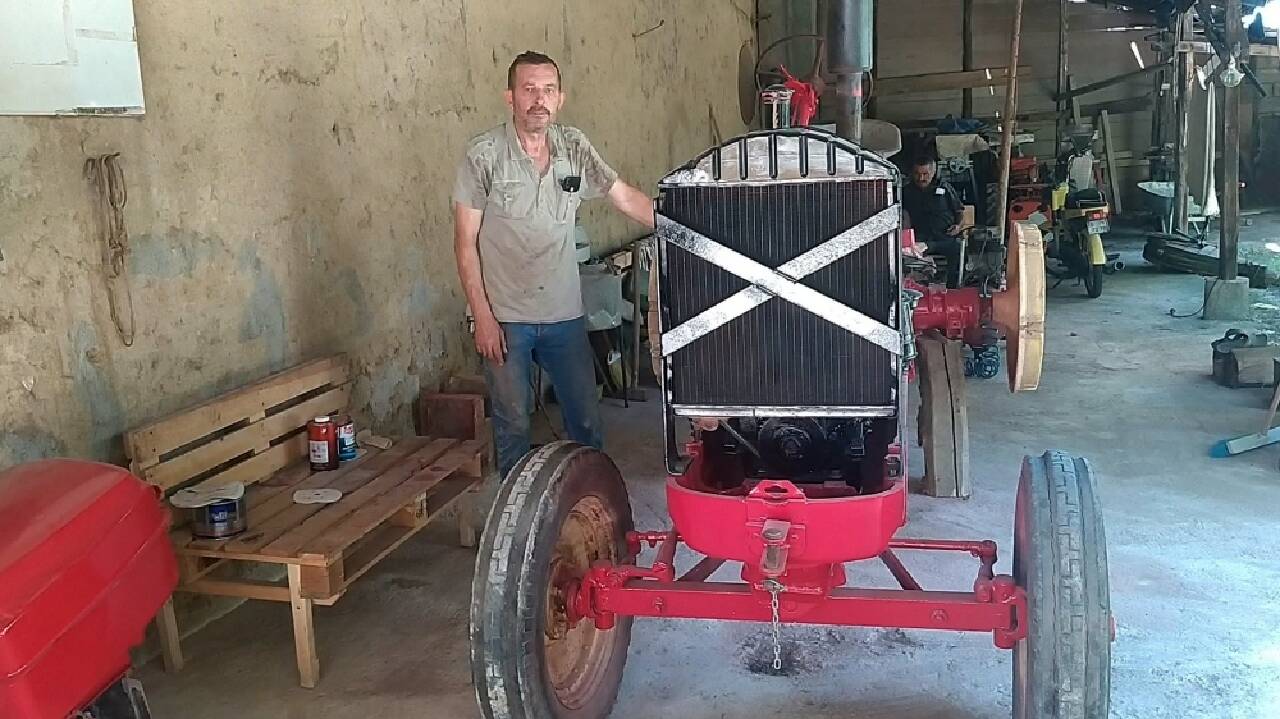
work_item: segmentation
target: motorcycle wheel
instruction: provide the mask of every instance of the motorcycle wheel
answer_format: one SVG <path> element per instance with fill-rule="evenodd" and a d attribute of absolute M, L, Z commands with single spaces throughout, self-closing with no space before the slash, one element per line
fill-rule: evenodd
<path fill-rule="evenodd" d="M 1096 298 L 1102 295 L 1103 281 L 1103 277 L 1105 269 L 1105 265 L 1091 265 L 1084 275 L 1084 282 L 1088 298 Z"/>

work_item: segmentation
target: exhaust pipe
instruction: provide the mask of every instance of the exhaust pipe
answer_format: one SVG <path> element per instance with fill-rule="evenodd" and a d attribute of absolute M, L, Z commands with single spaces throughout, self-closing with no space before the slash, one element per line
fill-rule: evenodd
<path fill-rule="evenodd" d="M 837 121 L 837 134 L 856 143 L 861 141 L 862 99 L 862 75 L 873 67 L 874 0 L 828 0 L 825 21 L 826 68 L 835 78 Z"/>

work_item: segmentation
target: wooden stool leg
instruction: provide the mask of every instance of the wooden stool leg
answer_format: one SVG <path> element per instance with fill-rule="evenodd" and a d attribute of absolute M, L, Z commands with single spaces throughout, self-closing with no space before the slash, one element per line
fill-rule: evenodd
<path fill-rule="evenodd" d="M 315 643 L 312 600 L 302 596 L 301 587 L 301 567 L 291 563 L 288 567 L 288 579 L 292 611 L 296 653 L 301 686 L 305 688 L 315 688 L 319 675 L 319 663 Z"/>
<path fill-rule="evenodd" d="M 477 545 L 477 539 L 475 529 L 471 523 L 469 513 L 466 507 L 462 507 L 459 512 L 459 536 L 460 546 L 466 548 L 475 548 Z"/>
<path fill-rule="evenodd" d="M 155 621 L 166 671 L 173 673 L 181 671 L 184 665 L 184 660 L 180 644 L 180 636 L 176 621 L 176 617 L 172 597 L 163 606 Z"/>
<path fill-rule="evenodd" d="M 466 548 L 475 548 L 478 544 L 478 538 L 473 518 L 476 501 L 478 494 L 476 490 L 472 488 L 460 496 L 456 503 L 459 527 L 459 538 L 460 546 Z"/>

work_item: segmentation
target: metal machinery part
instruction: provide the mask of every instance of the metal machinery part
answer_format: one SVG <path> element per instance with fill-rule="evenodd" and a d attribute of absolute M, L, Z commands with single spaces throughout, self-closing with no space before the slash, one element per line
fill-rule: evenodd
<path fill-rule="evenodd" d="M 794 91 L 782 85 L 774 85 L 765 89 L 761 94 L 761 98 L 765 113 L 764 118 L 765 129 L 774 129 L 790 127 L 792 123 L 792 99 Z"/>
<path fill-rule="evenodd" d="M 851 456 L 841 447 L 825 447 L 832 437 L 865 436 L 870 419 L 888 427 L 873 435 L 889 435 L 899 416 L 896 398 L 904 394 L 902 383 L 901 270 L 898 233 L 897 170 L 887 161 L 831 134 L 816 130 L 798 128 L 753 134 L 712 150 L 664 179 L 659 200 L 659 299 L 666 400 L 674 416 L 731 417 L 737 431 L 764 446 L 740 453 L 756 469 L 787 469 L 790 477 L 825 472 L 828 458 Z M 759 417 L 824 421 L 772 423 L 761 438 L 741 421 Z M 678 448 L 673 432 L 666 438 L 670 469 L 678 471 Z M 838 419 L 859 420 L 857 430 L 837 429 Z M 771 446 L 790 453 L 784 462 L 779 454 L 763 459 Z M 861 460 L 874 464 L 884 458 L 870 454 Z M 725 444 L 742 444 L 730 435 Z"/>
<path fill-rule="evenodd" d="M 874 0 L 840 0 L 828 2 L 825 29 L 827 60 L 825 69 L 835 77 L 837 134 L 849 140 L 860 141 L 862 137 L 862 77 L 873 68 L 874 48 Z"/>
<path fill-rule="evenodd" d="M 908 281 L 907 285 L 923 293 L 914 313 L 913 324 L 915 331 L 938 330 L 950 339 L 960 339 L 974 347 L 988 347 L 991 343 L 985 327 L 998 329 L 1006 340 L 1006 368 L 1011 391 L 1035 390 L 1039 385 L 1043 357 L 1046 304 L 1045 294 L 1044 243 L 1040 231 L 1031 224 L 1011 223 L 1004 278 L 1004 289 L 995 293 L 972 287 L 949 290 L 934 286 L 925 287 Z"/>

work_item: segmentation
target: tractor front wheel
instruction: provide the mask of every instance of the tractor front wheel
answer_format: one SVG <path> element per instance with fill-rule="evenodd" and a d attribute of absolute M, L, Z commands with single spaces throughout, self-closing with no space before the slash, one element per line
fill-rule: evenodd
<path fill-rule="evenodd" d="M 485 719 L 602 719 L 610 713 L 619 689 L 630 639 L 631 618 L 618 617 L 614 628 L 600 631 L 590 619 L 570 622 L 568 607 L 571 589 L 598 560 L 621 564 L 628 559 L 626 536 L 633 526 L 627 491 L 616 466 L 604 453 L 570 442 L 556 442 L 536 449 L 525 456 L 505 480 L 486 522 L 473 579 L 471 615 L 472 673 L 479 703 Z"/>
<path fill-rule="evenodd" d="M 1024 458 L 1016 502 L 1013 571 L 1016 583 L 1026 592 L 1029 615 L 1028 635 L 1013 648 L 1013 719 L 1094 719 L 1108 716 L 1112 625 L 1103 519 L 1090 466 L 1086 460 L 1053 450 L 1037 458 Z"/>

